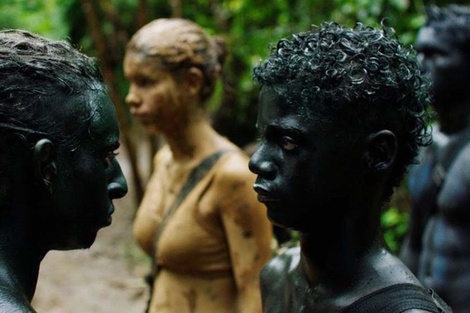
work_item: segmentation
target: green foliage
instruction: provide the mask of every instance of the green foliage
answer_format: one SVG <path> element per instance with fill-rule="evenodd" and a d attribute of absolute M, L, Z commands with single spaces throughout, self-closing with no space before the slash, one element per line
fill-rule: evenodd
<path fill-rule="evenodd" d="M 0 28 L 20 28 L 34 32 L 50 38 L 59 39 L 63 39 L 68 36 L 69 26 L 64 20 L 64 8 L 73 0 L 45 0 L 41 1 L 21 0 L 0 1 Z"/>
<path fill-rule="evenodd" d="M 396 254 L 399 252 L 401 245 L 408 229 L 408 220 L 409 216 L 407 212 L 403 212 L 396 207 L 391 207 L 383 212 L 381 219 L 382 228 L 384 236 L 385 241 L 388 246 L 390 251 Z"/>
<path fill-rule="evenodd" d="M 374 1 L 366 0 L 335 0 L 336 8 L 332 13 L 333 19 L 339 22 L 350 25 L 359 22 L 372 25 L 376 25 L 382 22 L 388 26 L 392 26 L 397 32 L 399 39 L 405 44 L 412 44 L 418 29 L 424 22 L 424 6 L 421 1 L 401 0 L 378 0 Z"/>

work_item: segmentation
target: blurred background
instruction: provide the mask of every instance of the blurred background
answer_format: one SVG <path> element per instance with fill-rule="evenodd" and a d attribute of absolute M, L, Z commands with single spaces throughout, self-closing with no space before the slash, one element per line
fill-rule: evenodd
<path fill-rule="evenodd" d="M 121 149 L 119 157 L 129 183 L 130 191 L 128 196 L 118 201 L 113 223 L 109 228 L 100 231 L 95 245 L 88 251 L 50 252 L 43 263 L 35 300 L 35 304 L 39 312 L 58 313 L 142 312 L 146 298 L 146 289 L 141 277 L 147 272 L 148 261 L 133 240 L 131 227 L 134 214 L 142 196 L 151 168 L 151 159 L 162 139 L 145 134 L 137 123 L 132 120 L 124 100 L 129 85 L 123 76 L 122 63 L 126 42 L 139 27 L 156 18 L 174 16 L 194 20 L 206 29 L 208 33 L 222 36 L 227 42 L 230 51 L 224 71 L 223 79 L 210 103 L 210 110 L 215 128 L 241 147 L 251 147 L 256 140 L 255 123 L 258 91 L 251 78 L 251 72 L 254 65 L 268 54 L 271 44 L 283 37 L 308 28 L 325 20 L 331 20 L 351 26 L 358 21 L 375 26 L 382 22 L 394 28 L 404 45 L 412 45 L 418 29 L 424 21 L 424 5 L 431 3 L 441 6 L 452 3 L 469 4 L 469 1 L 380 0 L 179 0 L 1 0 L 0 5 L 0 28 L 22 28 L 50 38 L 68 40 L 85 53 L 99 59 L 112 98 L 116 107 L 121 128 Z M 399 188 L 382 218 L 385 236 L 390 249 L 397 252 L 406 229 L 408 214 L 408 199 L 404 188 Z"/>

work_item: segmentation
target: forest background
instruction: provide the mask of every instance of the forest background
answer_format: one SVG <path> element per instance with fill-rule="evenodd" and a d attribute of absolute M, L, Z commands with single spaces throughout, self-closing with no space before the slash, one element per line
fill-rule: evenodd
<path fill-rule="evenodd" d="M 325 20 L 333 20 L 351 27 L 355 22 L 377 25 L 382 21 L 396 29 L 399 38 L 405 45 L 412 45 L 418 29 L 424 22 L 424 5 L 432 3 L 442 6 L 451 3 L 468 4 L 468 1 L 376 0 L 195 0 L 187 1 L 175 0 L 1 0 L 0 5 L 0 28 L 23 28 L 51 38 L 69 40 L 87 54 L 97 57 L 100 61 L 111 96 L 116 106 L 122 134 L 122 146 L 129 160 L 131 176 L 127 178 L 134 190 L 131 209 L 135 210 L 143 194 L 151 165 L 151 157 L 161 142 L 160 137 L 145 135 L 139 125 L 132 120 L 124 100 L 129 86 L 123 76 L 122 63 L 126 43 L 138 28 L 155 18 L 164 17 L 183 17 L 196 21 L 211 34 L 222 36 L 227 42 L 230 52 L 224 71 L 223 82 L 217 86 L 217 91 L 210 104 L 210 110 L 215 128 L 242 148 L 256 141 L 255 121 L 257 106 L 257 86 L 253 83 L 251 75 L 253 66 L 268 53 L 272 43 L 294 32 L 308 29 L 311 24 L 318 24 Z M 405 188 L 400 188 L 381 218 L 387 242 L 393 252 L 397 252 L 407 228 L 409 203 Z M 148 155 L 142 159 L 142 154 Z"/>

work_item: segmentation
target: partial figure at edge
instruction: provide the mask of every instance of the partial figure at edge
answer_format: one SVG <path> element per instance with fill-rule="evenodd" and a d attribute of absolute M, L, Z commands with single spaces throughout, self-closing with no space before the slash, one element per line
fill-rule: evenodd
<path fill-rule="evenodd" d="M 110 99 L 101 73 L 95 60 L 86 56 L 72 47 L 68 42 L 51 40 L 23 30 L 1 30 L 0 38 L 0 227 L 0 313 L 24 312 L 36 312 L 30 304 L 35 292 L 41 262 L 49 250 L 87 249 L 94 243 L 98 230 L 111 224 L 114 210 L 112 200 L 123 197 L 127 192 L 127 184 L 114 152 L 119 146 L 119 129 L 114 106 Z"/>
<path fill-rule="evenodd" d="M 451 306 L 455 313 L 470 313 L 470 216 L 470 54 L 470 7 L 461 5 L 451 5 L 441 8 L 430 4 L 426 9 L 426 22 L 419 31 L 415 45 L 422 70 L 432 81 L 432 104 L 437 120 L 433 125 L 433 144 L 421 150 L 420 162 L 411 168 L 406 182 L 411 199 L 411 208 L 408 232 L 399 255 L 426 287 L 433 289 Z"/>

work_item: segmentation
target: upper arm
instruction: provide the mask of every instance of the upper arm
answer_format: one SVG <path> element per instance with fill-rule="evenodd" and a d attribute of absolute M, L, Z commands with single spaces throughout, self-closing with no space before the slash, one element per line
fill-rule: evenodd
<path fill-rule="evenodd" d="M 214 184 L 217 191 L 217 198 L 218 208 L 226 235 L 232 263 L 235 280 L 238 288 L 242 289 L 251 284 L 259 285 L 259 274 L 263 265 L 268 261 L 271 255 L 272 226 L 267 218 L 265 206 L 257 200 L 257 196 L 252 187 L 256 177 L 247 168 L 248 161 L 231 158 L 225 165 L 224 169 L 216 178 Z"/>

